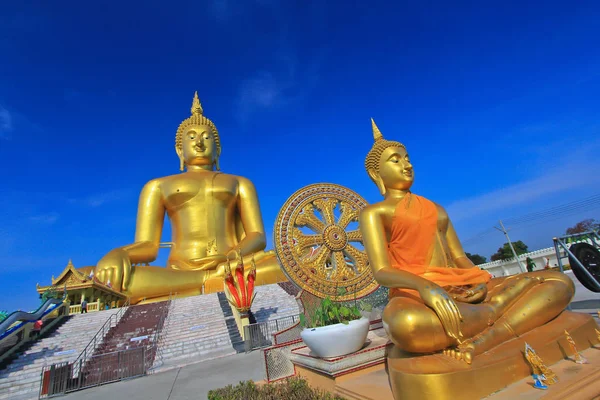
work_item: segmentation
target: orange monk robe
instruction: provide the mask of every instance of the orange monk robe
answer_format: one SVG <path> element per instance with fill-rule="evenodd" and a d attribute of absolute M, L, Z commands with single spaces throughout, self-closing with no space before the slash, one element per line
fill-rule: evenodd
<path fill-rule="evenodd" d="M 440 233 L 438 226 L 438 211 L 435 204 L 423 197 L 409 193 L 397 205 L 392 222 L 390 240 L 388 244 L 388 255 L 392 267 L 406 271 L 424 278 L 437 284 L 442 287 L 471 285 L 483 283 L 487 283 L 492 277 L 489 273 L 477 267 L 463 269 L 450 267 L 446 265 L 429 265 L 432 257 L 433 250 L 436 246 L 438 251 L 444 251 L 443 243 L 447 241 L 439 237 Z M 407 295 L 411 297 L 419 297 L 416 291 L 404 289 L 393 289 L 389 292 L 391 297 L 402 295 Z"/>

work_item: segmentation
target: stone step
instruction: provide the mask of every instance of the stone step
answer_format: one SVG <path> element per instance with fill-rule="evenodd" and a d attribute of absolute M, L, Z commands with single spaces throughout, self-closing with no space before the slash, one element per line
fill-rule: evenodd
<path fill-rule="evenodd" d="M 75 360 L 109 318 L 116 310 L 110 310 L 86 314 L 78 314 L 70 317 L 55 331 L 49 336 L 42 339 L 23 352 L 16 354 L 17 358 L 0 372 L 0 399 L 25 399 L 32 398 L 37 399 L 41 378 L 42 367 L 61 362 L 71 362 Z M 59 352 L 73 350 L 70 354 L 61 354 Z M 98 341 L 97 346 L 102 342 Z"/>

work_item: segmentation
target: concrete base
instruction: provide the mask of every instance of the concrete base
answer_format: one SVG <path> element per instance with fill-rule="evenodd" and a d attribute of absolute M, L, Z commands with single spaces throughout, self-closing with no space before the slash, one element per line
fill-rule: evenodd
<path fill-rule="evenodd" d="M 311 384 L 336 393 L 348 399 L 373 400 L 385 399 L 408 400 L 434 399 L 438 400 L 461 399 L 480 399 L 493 394 L 494 399 L 516 398 L 517 394 L 508 390 L 514 390 L 511 385 L 523 380 L 523 398 L 540 398 L 539 396 L 554 396 L 547 399 L 570 398 L 584 399 L 591 393 L 600 394 L 600 383 L 596 383 L 600 374 L 600 348 L 591 348 L 600 344 L 595 331 L 598 327 L 592 316 L 564 311 L 559 317 L 545 325 L 476 357 L 472 365 L 449 358 L 440 353 L 428 355 L 416 356 L 403 353 L 394 348 L 389 351 L 386 364 L 358 364 L 343 375 L 333 373 L 314 363 L 309 366 L 305 363 L 301 365 L 294 361 L 299 375 L 304 375 Z M 546 364 L 555 372 L 560 382 L 543 391 L 533 388 L 530 367 L 523 354 L 525 342 L 529 343 Z M 572 355 L 564 334 L 565 329 L 569 331 L 580 352 L 589 360 L 590 364 L 580 365 L 567 358 Z M 391 382 L 396 396 L 392 396 Z"/>
<path fill-rule="evenodd" d="M 552 371 L 559 377 L 559 382 L 551 386 L 546 390 L 537 389 L 532 386 L 534 382 L 531 376 L 523 379 L 494 394 L 484 398 L 488 400 L 564 400 L 568 399 L 585 400 L 597 399 L 600 395 L 600 347 L 583 350 L 581 354 L 588 359 L 589 363 L 583 365 L 577 364 L 571 359 L 562 360 L 551 366 Z M 393 396 L 389 382 L 387 373 L 384 365 L 380 365 L 376 370 L 347 379 L 335 386 L 335 393 L 349 400 L 393 400 Z"/>

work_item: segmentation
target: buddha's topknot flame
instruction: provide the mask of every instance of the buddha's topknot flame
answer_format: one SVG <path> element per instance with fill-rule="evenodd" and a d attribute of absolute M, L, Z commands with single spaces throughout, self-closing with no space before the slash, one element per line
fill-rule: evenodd
<path fill-rule="evenodd" d="M 380 158 L 385 149 L 392 147 L 397 147 L 405 149 L 405 147 L 402 143 L 395 141 L 391 141 L 385 140 L 381 132 L 375 123 L 375 121 L 371 118 L 374 142 L 373 146 L 366 156 L 365 167 L 367 171 L 371 170 L 378 174 L 379 170 L 379 164 Z"/>

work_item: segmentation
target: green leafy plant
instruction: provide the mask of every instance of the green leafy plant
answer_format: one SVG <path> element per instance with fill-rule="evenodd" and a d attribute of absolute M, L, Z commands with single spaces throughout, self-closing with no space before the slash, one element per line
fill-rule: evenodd
<path fill-rule="evenodd" d="M 9 314 L 7 311 L 3 310 L 1 310 L 0 313 L 0 322 L 1 322 L 7 318 Z"/>
<path fill-rule="evenodd" d="M 297 377 L 293 377 L 280 382 L 262 385 L 257 385 L 252 381 L 244 381 L 235 386 L 229 385 L 224 388 L 209 391 L 208 396 L 208 400 L 236 400 L 240 399 L 249 400 L 305 400 L 309 399 L 316 400 L 344 400 L 343 398 L 309 386 L 305 379 Z"/>
<path fill-rule="evenodd" d="M 307 318 L 305 314 L 300 314 L 300 324 L 306 328 L 313 328 L 326 326 L 340 323 L 347 324 L 351 321 L 362 318 L 361 310 L 368 312 L 372 311 L 372 306 L 365 302 L 361 302 L 359 307 L 356 300 L 356 290 L 354 291 L 355 295 L 353 304 L 345 304 L 341 302 L 337 302 L 337 297 L 346 293 L 345 288 L 336 288 L 336 295 L 333 300 L 329 297 L 325 297 Z"/>

